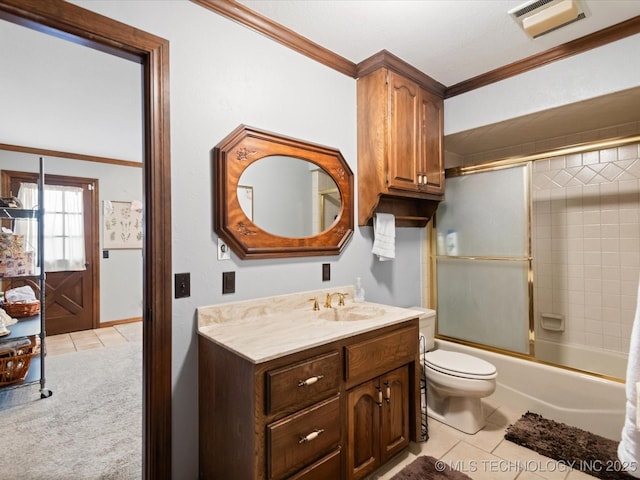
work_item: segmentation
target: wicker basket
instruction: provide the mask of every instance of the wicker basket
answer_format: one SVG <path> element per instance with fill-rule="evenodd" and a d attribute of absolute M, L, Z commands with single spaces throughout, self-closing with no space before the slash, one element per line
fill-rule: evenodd
<path fill-rule="evenodd" d="M 36 336 L 29 337 L 30 345 L 6 353 L 0 354 L 0 387 L 9 385 L 23 381 L 27 374 L 33 356 L 37 354 L 37 343 Z"/>
<path fill-rule="evenodd" d="M 36 300 L 32 302 L 10 302 L 6 300 L 6 291 L 11 289 L 9 287 L 5 289 L 5 300 L 1 307 L 12 317 L 17 318 L 29 317 L 36 315 L 40 312 L 40 301 Z M 40 292 L 39 286 L 34 282 L 30 280 L 24 280 L 25 284 L 29 285 L 33 289 L 36 296 L 39 296 Z"/>

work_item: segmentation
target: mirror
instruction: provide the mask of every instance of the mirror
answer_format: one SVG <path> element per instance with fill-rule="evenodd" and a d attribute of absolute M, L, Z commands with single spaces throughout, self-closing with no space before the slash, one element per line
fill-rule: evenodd
<path fill-rule="evenodd" d="M 339 254 L 353 235 L 353 175 L 339 150 L 240 125 L 214 148 L 215 217 L 214 222 L 216 232 L 240 258 L 275 258 Z"/>
<path fill-rule="evenodd" d="M 262 229 L 272 234 L 287 237 L 300 237 L 316 235 L 330 227 L 337 218 L 341 205 L 339 190 L 336 184 L 328 173 L 315 164 L 299 158 L 280 156 L 270 156 L 254 162 L 245 169 L 240 178 L 237 189 L 238 200 L 246 216 Z"/>

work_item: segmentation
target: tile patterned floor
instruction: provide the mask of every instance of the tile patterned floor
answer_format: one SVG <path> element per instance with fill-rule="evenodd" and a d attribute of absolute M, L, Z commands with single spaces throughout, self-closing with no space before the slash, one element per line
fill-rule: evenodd
<path fill-rule="evenodd" d="M 92 349 L 106 348 L 131 342 L 142 342 L 142 322 L 136 322 L 117 325 L 110 327 L 74 332 L 67 334 L 48 336 L 46 340 L 47 355 L 57 355 Z"/>
<path fill-rule="evenodd" d="M 429 439 L 426 443 L 412 443 L 408 452 L 401 454 L 384 467 L 372 475 L 366 480 L 389 480 L 405 466 L 421 455 L 427 455 L 437 458 L 452 468 L 465 473 L 474 480 L 587 480 L 597 478 L 570 468 L 565 464 L 557 462 L 504 439 L 504 434 L 507 427 L 521 417 L 525 412 L 513 407 L 495 404 L 490 397 L 483 403 L 487 424 L 485 428 L 474 435 L 468 435 L 430 418 L 428 419 Z"/>
<path fill-rule="evenodd" d="M 405 466 L 421 455 L 430 455 L 444 462 L 451 467 L 465 473 L 474 480 L 587 480 L 596 478 L 519 446 L 504 439 L 504 434 L 507 427 L 518 419 L 524 412 L 513 406 L 499 405 L 489 397 L 483 401 L 487 424 L 485 428 L 474 435 L 468 435 L 430 418 L 429 423 L 429 440 L 424 443 L 412 443 L 409 450 L 399 455 L 388 464 L 366 479 L 369 480 L 389 480 Z M 91 330 L 47 337 L 47 350 L 49 355 L 60 355 L 89 349 L 104 348 L 129 342 L 142 342 L 142 324 L 138 322 Z"/>

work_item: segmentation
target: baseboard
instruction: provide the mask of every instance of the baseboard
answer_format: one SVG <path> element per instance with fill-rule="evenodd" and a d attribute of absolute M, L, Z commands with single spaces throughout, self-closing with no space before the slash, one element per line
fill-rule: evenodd
<path fill-rule="evenodd" d="M 102 328 L 111 327 L 117 325 L 131 323 L 141 322 L 142 321 L 142 317 L 134 317 L 132 318 L 116 320 L 105 322 L 100 323 L 98 328 Z"/>

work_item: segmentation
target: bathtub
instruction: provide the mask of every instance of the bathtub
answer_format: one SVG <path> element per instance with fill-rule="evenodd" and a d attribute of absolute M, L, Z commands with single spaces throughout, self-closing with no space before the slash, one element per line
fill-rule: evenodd
<path fill-rule="evenodd" d="M 505 406 L 509 409 L 522 412 L 531 411 L 550 419 L 578 427 L 614 440 L 619 441 L 622 427 L 625 419 L 625 384 L 584 374 L 463 345 L 448 341 L 436 339 L 436 348 L 461 352 L 476 356 L 494 364 L 498 372 L 496 392 L 486 399 L 489 403 Z"/>
<path fill-rule="evenodd" d="M 567 366 L 601 374 L 612 377 L 623 379 L 626 377 L 626 368 L 628 355 L 616 352 L 606 351 L 581 346 L 561 344 L 556 342 L 536 339 L 535 344 L 535 355 L 538 359 L 555 364 Z"/>

